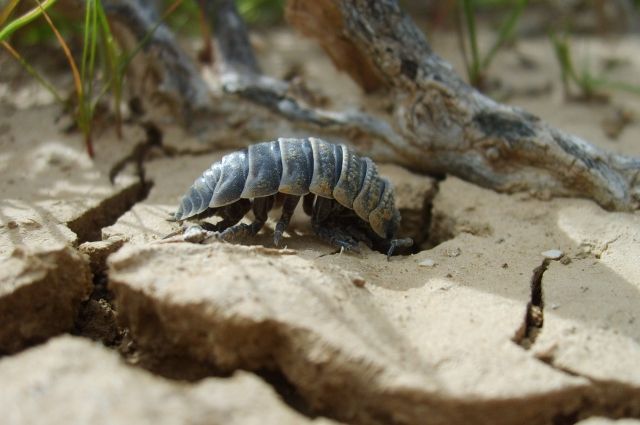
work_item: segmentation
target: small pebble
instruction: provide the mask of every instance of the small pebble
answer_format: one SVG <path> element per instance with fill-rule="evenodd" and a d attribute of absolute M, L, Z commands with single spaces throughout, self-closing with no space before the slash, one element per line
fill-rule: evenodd
<path fill-rule="evenodd" d="M 446 255 L 450 257 L 458 257 L 461 253 L 461 249 L 457 247 L 455 248 L 447 249 L 446 251 Z"/>
<path fill-rule="evenodd" d="M 557 260 L 561 259 L 564 255 L 564 253 L 560 250 L 556 249 L 552 249 L 541 253 L 542 256 L 548 259 L 553 260 Z"/>
<path fill-rule="evenodd" d="M 366 282 L 363 278 L 356 277 L 358 278 L 353 278 L 352 281 L 353 284 L 358 287 L 365 287 L 363 286 L 367 283 Z"/>
<path fill-rule="evenodd" d="M 437 264 L 436 263 L 434 260 L 430 259 L 423 259 L 419 264 L 420 266 L 427 267 L 433 267 Z"/>
<path fill-rule="evenodd" d="M 208 232 L 199 225 L 191 225 L 184 230 L 183 237 L 184 241 L 195 243 L 199 243 L 203 241 L 207 236 Z"/>

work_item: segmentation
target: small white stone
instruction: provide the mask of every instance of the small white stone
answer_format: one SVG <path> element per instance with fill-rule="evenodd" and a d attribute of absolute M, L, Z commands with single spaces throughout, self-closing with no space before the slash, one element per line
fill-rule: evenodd
<path fill-rule="evenodd" d="M 458 247 L 454 247 L 456 248 L 450 248 L 446 250 L 446 255 L 449 257 L 458 257 L 461 253 L 461 249 Z"/>
<path fill-rule="evenodd" d="M 564 252 L 560 250 L 556 249 L 553 249 L 542 252 L 541 255 L 544 257 L 551 260 L 557 260 L 561 259 L 564 255 Z"/>
<path fill-rule="evenodd" d="M 437 264 L 436 263 L 433 259 L 426 258 L 428 259 L 425 259 L 420 262 L 419 263 L 420 266 L 427 267 L 433 267 Z"/>

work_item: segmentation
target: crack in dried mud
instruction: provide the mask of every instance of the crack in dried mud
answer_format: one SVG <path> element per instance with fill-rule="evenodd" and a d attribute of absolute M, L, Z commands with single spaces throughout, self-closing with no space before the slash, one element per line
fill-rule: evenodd
<path fill-rule="evenodd" d="M 85 337 L 95 341 L 101 341 L 106 347 L 117 348 L 122 344 L 126 331 L 117 325 L 117 313 L 113 303 L 114 295 L 108 288 L 108 279 L 104 265 L 96 267 L 92 265 L 93 285 L 92 291 L 88 299 L 81 304 L 74 326 L 70 333 L 74 335 Z M 102 261 L 106 260 L 105 256 Z"/>
<path fill-rule="evenodd" d="M 316 418 L 321 416 L 332 419 L 337 420 L 335 415 L 328 414 L 322 415 L 312 409 L 308 402 L 298 390 L 286 377 L 281 370 L 273 369 L 264 369 L 252 372 L 261 378 L 265 383 L 269 384 L 280 397 L 283 402 L 293 410 L 308 418 Z"/>
<path fill-rule="evenodd" d="M 556 415 L 553 422 L 554 425 L 571 425 L 593 416 L 602 417 L 616 420 L 626 418 L 640 419 L 640 388 L 635 387 L 619 382 L 599 380 L 567 368 L 556 365 L 553 356 L 536 357 L 556 371 L 575 377 L 579 377 L 589 381 L 589 387 L 585 388 L 580 401 L 580 405 L 570 412 Z"/>
<path fill-rule="evenodd" d="M 534 269 L 530 283 L 530 299 L 527 305 L 524 321 L 521 326 L 516 332 L 513 338 L 515 343 L 528 350 L 535 342 L 543 326 L 544 320 L 544 298 L 542 281 L 543 276 L 552 260 L 545 258 L 539 266 Z"/>
<path fill-rule="evenodd" d="M 537 354 L 535 358 L 558 372 L 574 377 L 586 379 L 590 385 L 584 389 L 579 406 L 567 413 L 560 413 L 553 418 L 553 425 L 571 425 L 592 416 L 606 417 L 611 419 L 632 418 L 640 418 L 640 389 L 620 382 L 598 380 L 586 375 L 556 364 L 553 351 L 546 353 Z M 521 326 L 511 340 L 527 351 L 535 344 L 537 337 L 542 330 L 544 322 L 544 304 L 543 277 L 552 260 L 545 258 L 540 265 L 533 270 L 530 283 L 530 299 L 527 305 L 525 317 Z"/>
<path fill-rule="evenodd" d="M 148 151 L 154 147 L 162 145 L 162 131 L 152 123 L 144 123 L 146 139 L 134 147 L 131 153 L 115 164 L 109 172 L 109 178 L 113 185 L 118 174 L 131 162 L 135 164 L 138 182 L 107 199 L 72 222 L 67 223 L 68 227 L 78 235 L 80 250 L 87 254 L 92 273 L 93 289 L 89 297 L 81 306 L 73 328 L 69 333 L 102 342 L 106 347 L 117 348 L 123 344 L 127 331 L 117 325 L 117 312 L 113 303 L 114 295 L 108 288 L 108 277 L 106 273 L 106 259 L 123 246 L 124 240 L 113 241 L 110 246 L 94 249 L 89 244 L 102 240 L 102 229 L 113 224 L 137 204 L 145 200 L 153 187 L 153 181 L 147 179 L 144 164 Z"/>
<path fill-rule="evenodd" d="M 66 223 L 67 227 L 78 236 L 78 243 L 83 243 L 89 241 L 97 241 L 101 239 L 101 232 L 102 228 L 112 225 L 124 214 L 128 211 L 137 203 L 145 199 L 153 186 L 152 182 L 146 181 L 138 182 L 106 199 L 97 206 L 87 211 L 83 214 L 75 219 Z"/>
<path fill-rule="evenodd" d="M 146 177 L 146 171 L 144 167 L 144 163 L 147 159 L 148 153 L 154 148 L 163 148 L 163 133 L 152 121 L 141 124 L 145 131 L 146 139 L 135 145 L 131 153 L 127 155 L 113 165 L 109 172 L 109 179 L 113 185 L 116 178 L 125 168 L 130 163 L 134 164 L 139 181 L 144 184 L 147 182 Z"/>
<path fill-rule="evenodd" d="M 82 304 L 71 334 L 102 342 L 107 347 L 115 350 L 131 365 L 145 369 L 152 373 L 169 379 L 194 382 L 207 377 L 230 377 L 231 373 L 223 373 L 214 365 L 199 362 L 181 357 L 159 358 L 149 358 L 139 353 L 128 329 L 118 324 L 113 292 L 108 287 L 108 276 L 106 272 L 106 258 L 121 247 L 121 242 L 116 249 L 95 261 L 91 258 L 94 288 L 88 300 Z M 112 183 L 128 164 L 134 163 L 139 183 L 107 200 L 98 207 L 89 211 L 81 217 L 67 224 L 78 236 L 81 243 L 100 240 L 102 228 L 112 225 L 136 204 L 145 200 L 154 183 L 146 179 L 145 163 L 153 159 L 147 154 L 154 148 L 159 147 L 165 156 L 197 156 L 219 151 L 220 147 L 207 147 L 200 150 L 188 149 L 181 150 L 163 146 L 162 141 L 162 133 L 154 124 L 145 124 L 147 139 L 134 147 L 133 151 L 115 164 L 108 175 Z M 279 369 L 262 369 L 252 372 L 270 386 L 291 409 L 309 418 L 316 418 L 321 416 L 314 412 L 304 398 Z M 105 211 L 110 211 L 109 215 L 105 217 Z"/>
<path fill-rule="evenodd" d="M 72 333 L 103 342 L 106 346 L 116 350 L 132 365 L 146 369 L 155 374 L 171 379 L 194 381 L 210 376 L 227 377 L 230 373 L 222 373 L 214 364 L 197 364 L 187 355 L 170 359 L 140 358 L 127 328 L 117 324 L 117 312 L 113 304 L 113 294 L 109 289 L 108 277 L 104 271 L 104 262 L 110 253 L 102 259 L 102 263 L 93 272 L 94 288 L 88 301 L 84 303 Z M 132 152 L 114 167 L 110 177 L 114 178 L 128 163 L 135 163 L 140 182 L 105 201 L 68 225 L 78 236 L 81 241 L 96 241 L 100 239 L 101 229 L 114 223 L 135 205 L 146 198 L 152 186 L 152 182 L 146 180 L 144 166 L 149 159 L 148 152 L 154 147 L 160 146 L 165 155 L 200 155 L 210 153 L 209 149 L 197 152 L 187 150 L 183 152 L 167 151 L 162 147 L 161 135 L 154 135 L 152 128 L 147 131 L 148 140 L 137 145 Z M 557 413 L 552 422 L 559 425 L 572 424 L 587 417 L 596 415 L 611 418 L 640 418 L 640 403 L 631 403 L 635 399 L 640 400 L 640 390 L 618 382 L 601 382 L 554 364 L 554 357 L 539 357 L 538 360 L 563 373 L 587 379 L 592 384 L 585 389 L 579 406 L 565 413 Z M 542 263 L 533 270 L 530 283 L 530 297 L 522 325 L 513 338 L 514 342 L 527 351 L 535 342 L 537 336 L 542 329 L 544 316 L 543 276 L 550 263 L 550 259 L 544 259 Z M 309 402 L 287 378 L 280 367 L 252 371 L 271 386 L 274 390 L 291 409 L 309 418 L 319 417 L 318 412 L 312 409 Z M 433 204 L 425 202 L 424 217 L 427 229 L 432 228 L 437 217 L 432 216 Z M 337 412 L 323 411 L 321 416 L 335 419 L 342 416 Z M 441 243 L 445 240 L 435 240 L 435 234 L 427 235 L 428 243 Z"/>

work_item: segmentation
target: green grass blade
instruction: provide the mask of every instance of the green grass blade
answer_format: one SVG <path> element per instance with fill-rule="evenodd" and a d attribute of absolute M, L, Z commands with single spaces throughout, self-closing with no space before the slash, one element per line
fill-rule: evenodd
<path fill-rule="evenodd" d="M 473 0 L 462 0 L 462 9 L 470 45 L 471 53 L 471 59 L 470 66 L 468 70 L 470 81 L 475 84 L 480 74 L 480 57 L 477 40 L 477 34 L 475 22 L 475 17 L 473 4 Z"/>
<path fill-rule="evenodd" d="M 81 59 L 81 80 L 82 82 L 86 81 L 86 76 L 88 59 L 89 51 L 87 47 L 89 45 L 90 41 L 89 27 L 90 27 L 93 0 L 86 0 L 85 5 L 85 13 L 83 31 L 83 47 Z"/>
<path fill-rule="evenodd" d="M 93 88 L 95 80 L 95 67 L 96 55 L 98 40 L 98 34 L 99 30 L 97 20 L 97 5 L 98 0 L 89 0 L 92 4 L 92 13 L 90 25 L 88 30 L 90 34 L 88 73 L 88 78 L 85 83 L 87 87 L 87 100 L 88 106 L 92 109 L 92 102 Z"/>
<path fill-rule="evenodd" d="M 21 0 L 10 0 L 9 2 L 0 13 L 0 25 L 3 25 L 6 21 L 9 18 L 20 1 Z"/>
<path fill-rule="evenodd" d="M 625 82 L 621 81 L 613 81 L 601 78 L 594 78 L 593 83 L 601 87 L 629 93 L 640 96 L 640 86 Z"/>
<path fill-rule="evenodd" d="M 110 89 L 114 89 L 114 94 L 119 102 L 121 98 L 122 84 L 127 67 L 133 59 L 143 48 L 157 29 L 181 4 L 184 0 L 174 0 L 165 11 L 160 18 L 148 32 L 144 36 L 132 51 L 118 55 L 116 61 L 117 65 L 114 73 L 109 75 L 105 83 L 94 100 L 94 106 Z M 103 26 L 109 27 L 105 15 Z"/>
<path fill-rule="evenodd" d="M 12 47 L 5 41 L 0 42 L 5 49 L 21 64 L 30 75 L 34 78 L 46 89 L 53 95 L 58 102 L 64 103 L 64 99 L 58 92 L 52 84 L 51 84 L 40 74 Z"/>
<path fill-rule="evenodd" d="M 13 20 L 2 28 L 0 31 L 0 41 L 6 40 L 11 34 L 29 23 L 43 14 L 43 12 L 53 5 L 58 0 L 45 0 L 36 7 L 27 12 L 21 16 Z"/>
<path fill-rule="evenodd" d="M 562 80 L 565 86 L 568 84 L 570 79 L 577 79 L 569 51 L 569 47 L 566 39 L 562 39 L 555 34 L 551 33 L 549 36 L 554 50 L 555 55 L 561 69 Z"/>
<path fill-rule="evenodd" d="M 42 4 L 39 0 L 35 0 L 39 7 L 43 17 L 53 32 L 61 47 L 69 64 L 72 74 L 76 90 L 79 95 L 82 91 L 82 88 L 80 76 L 76 63 L 72 55 L 69 47 L 44 8 L 42 8 Z"/>
<path fill-rule="evenodd" d="M 103 49 L 105 65 L 105 81 L 103 87 L 112 92 L 114 111 L 116 122 L 116 128 L 118 136 L 122 136 L 122 115 L 120 106 L 122 97 L 122 87 L 123 79 L 118 70 L 118 62 L 125 58 L 120 52 L 116 41 L 111 31 L 107 17 L 102 4 L 98 1 L 96 10 Z M 102 91 L 94 101 L 94 109 L 102 92 Z"/>
<path fill-rule="evenodd" d="M 487 54 L 482 60 L 481 69 L 487 69 L 496 54 L 507 42 L 511 40 L 517 23 L 529 1 L 527 0 L 517 0 L 515 7 L 513 7 L 509 16 L 502 24 L 498 33 L 498 35 L 494 43 Z"/>
<path fill-rule="evenodd" d="M 93 91 L 95 76 L 95 64 L 99 29 L 96 8 L 97 10 L 97 0 L 87 0 L 85 4 L 85 21 L 83 39 L 84 43 L 83 47 L 81 67 L 81 74 L 83 89 L 83 95 L 79 100 L 79 126 L 88 134 L 90 131 L 91 122 L 93 118 L 94 103 L 93 102 Z"/>

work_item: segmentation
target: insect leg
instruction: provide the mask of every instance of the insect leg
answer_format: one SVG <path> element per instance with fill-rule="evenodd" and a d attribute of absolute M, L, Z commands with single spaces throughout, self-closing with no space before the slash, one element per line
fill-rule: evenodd
<path fill-rule="evenodd" d="M 359 252 L 358 242 L 345 232 L 337 227 L 329 226 L 328 220 L 335 209 L 335 201 L 327 198 L 317 197 L 312 218 L 312 226 L 316 234 L 321 238 L 327 241 L 331 244 L 337 247 L 352 251 Z"/>
<path fill-rule="evenodd" d="M 240 223 L 232 226 L 224 230 L 220 235 L 220 239 L 230 241 L 249 236 L 254 236 L 262 228 L 268 217 L 268 211 L 272 208 L 274 197 L 263 197 L 254 199 L 252 206 L 255 219 L 251 224 Z"/>
<path fill-rule="evenodd" d="M 349 224 L 344 228 L 345 232 L 349 235 L 354 239 L 362 242 L 370 248 L 372 248 L 374 244 L 373 239 L 371 236 L 372 232 L 368 232 L 359 226 L 355 224 Z"/>
<path fill-rule="evenodd" d="M 272 209 L 275 197 L 273 195 L 268 197 L 258 198 L 253 200 L 253 211 L 255 219 L 252 225 L 254 229 L 252 234 L 255 234 L 262 228 L 268 217 L 268 212 Z"/>
<path fill-rule="evenodd" d="M 219 214 L 223 220 L 213 225 L 205 222 L 201 224 L 206 230 L 217 231 L 221 232 L 237 224 L 246 214 L 252 207 L 250 199 L 241 199 L 234 203 L 222 208 Z"/>
<path fill-rule="evenodd" d="M 313 228 L 317 236 L 338 248 L 343 248 L 346 250 L 356 252 L 360 252 L 357 241 L 341 229 L 336 227 L 328 227 L 321 224 L 313 224 Z"/>
<path fill-rule="evenodd" d="M 389 260 L 396 248 L 401 247 L 409 247 L 413 246 L 414 241 L 410 238 L 404 238 L 402 239 L 392 239 L 389 244 L 389 248 L 387 252 L 387 260 Z"/>
<path fill-rule="evenodd" d="M 313 214 L 313 207 L 316 196 L 312 193 L 308 193 L 310 194 L 305 195 L 303 199 L 303 209 L 306 214 L 310 216 L 314 215 Z"/>
<path fill-rule="evenodd" d="M 280 218 L 276 225 L 274 233 L 274 245 L 279 246 L 283 233 L 286 229 L 294 212 L 296 207 L 299 202 L 300 198 L 299 196 L 289 195 L 285 195 L 283 202 L 282 209 L 282 213 Z"/>
<path fill-rule="evenodd" d="M 312 216 L 312 221 L 314 224 L 318 224 L 327 220 L 331 213 L 334 209 L 335 202 L 331 199 L 318 196 L 315 203 L 313 207 Z"/>

